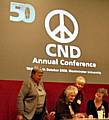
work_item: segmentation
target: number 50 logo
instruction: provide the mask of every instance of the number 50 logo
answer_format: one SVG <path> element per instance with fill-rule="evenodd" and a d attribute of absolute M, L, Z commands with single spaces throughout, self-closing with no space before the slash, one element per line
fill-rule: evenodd
<path fill-rule="evenodd" d="M 10 5 L 10 12 L 12 12 L 16 14 L 14 15 L 13 13 L 13 16 L 10 16 L 10 20 L 13 21 L 18 22 L 22 21 L 26 23 L 30 23 L 34 22 L 35 18 L 35 10 L 33 6 L 29 4 L 18 3 L 16 2 L 11 2 Z"/>

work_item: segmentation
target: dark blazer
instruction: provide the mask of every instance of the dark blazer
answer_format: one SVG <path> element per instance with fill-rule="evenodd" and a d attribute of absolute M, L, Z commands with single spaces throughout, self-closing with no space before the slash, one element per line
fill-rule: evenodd
<path fill-rule="evenodd" d="M 69 105 L 69 103 L 67 103 L 66 104 L 65 97 L 62 98 L 62 96 L 57 103 L 55 110 L 56 114 L 55 118 L 56 116 L 56 120 L 62 120 L 66 118 L 67 119 L 71 119 L 72 117 L 70 113 L 69 106 L 68 108 Z M 70 103 L 71 105 L 72 107 L 73 112 L 74 110 L 74 113 L 77 113 L 78 112 L 77 107 L 77 105 L 74 101 L 73 103 Z"/>
<path fill-rule="evenodd" d="M 83 102 L 83 94 L 81 90 L 78 90 L 78 94 L 76 96 L 74 100 L 77 105 L 78 114 L 80 111 L 80 107 Z M 77 102 L 80 101 L 82 103 Z"/>
<path fill-rule="evenodd" d="M 89 100 L 87 103 L 87 107 L 86 111 L 87 115 L 93 115 L 94 118 L 98 118 L 97 111 L 98 110 L 101 110 L 101 107 L 103 105 L 105 109 L 105 118 L 109 117 L 108 116 L 108 103 L 107 102 L 103 100 L 103 101 L 102 105 L 97 109 L 96 108 L 94 102 L 94 100 Z"/>

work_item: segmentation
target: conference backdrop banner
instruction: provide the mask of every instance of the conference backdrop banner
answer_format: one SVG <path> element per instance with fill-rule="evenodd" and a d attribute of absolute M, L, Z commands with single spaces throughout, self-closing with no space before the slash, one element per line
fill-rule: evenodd
<path fill-rule="evenodd" d="M 59 82 L 73 82 L 76 76 L 81 75 L 86 76 L 88 83 L 108 83 L 109 59 L 108 51 L 109 37 L 109 0 L 78 0 L 80 1 L 74 0 L 1 0 L 0 9 L 0 67 L 0 80 L 24 80 L 29 79 L 31 70 L 32 70 L 34 65 L 36 64 L 41 66 L 44 72 L 44 81 Z"/>

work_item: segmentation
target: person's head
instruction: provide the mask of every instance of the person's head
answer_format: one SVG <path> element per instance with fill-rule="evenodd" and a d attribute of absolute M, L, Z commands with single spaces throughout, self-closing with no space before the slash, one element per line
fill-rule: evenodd
<path fill-rule="evenodd" d="M 76 77 L 75 86 L 79 89 L 77 90 L 81 90 L 84 86 L 86 82 L 86 81 L 85 77 L 81 76 L 77 76 L 79 77 Z"/>
<path fill-rule="evenodd" d="M 43 71 L 39 66 L 35 65 L 32 70 L 31 72 L 31 76 L 32 80 L 33 80 L 37 83 L 39 83 L 43 75 Z"/>
<path fill-rule="evenodd" d="M 99 90 L 98 88 L 95 94 L 95 100 L 97 101 L 101 101 L 106 98 L 107 95 L 108 97 L 108 93 L 107 89 L 103 88 L 99 88 Z"/>
<path fill-rule="evenodd" d="M 75 98 L 78 93 L 78 91 L 77 87 L 73 86 L 74 85 L 69 85 L 65 90 L 64 92 L 67 100 L 70 102 L 73 102 Z"/>

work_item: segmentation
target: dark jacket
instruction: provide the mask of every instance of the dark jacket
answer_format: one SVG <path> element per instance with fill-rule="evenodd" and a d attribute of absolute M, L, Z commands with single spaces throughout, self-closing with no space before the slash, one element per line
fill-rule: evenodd
<path fill-rule="evenodd" d="M 56 114 L 56 120 L 62 120 L 66 118 L 67 119 L 71 119 L 72 117 L 70 113 L 69 107 L 69 103 L 66 103 L 65 97 L 62 98 L 62 96 L 57 103 L 55 110 Z M 77 105 L 74 101 L 73 103 L 70 103 L 72 107 L 72 109 L 74 112 L 75 113 L 79 112 L 78 111 L 77 109 Z"/>
<path fill-rule="evenodd" d="M 93 115 L 94 118 L 98 118 L 97 111 L 100 110 L 101 110 L 101 106 L 105 106 L 104 107 L 105 111 L 105 118 L 109 117 L 108 116 L 108 103 L 107 102 L 103 100 L 103 103 L 102 104 L 97 110 L 94 103 L 94 100 L 89 100 L 87 103 L 87 107 L 86 111 L 87 115 Z"/>
<path fill-rule="evenodd" d="M 77 108 L 77 112 L 80 112 L 80 107 L 83 101 L 83 94 L 81 90 L 78 90 L 78 94 L 76 96 L 74 100 L 77 105 L 76 104 Z M 81 103 L 79 103 L 80 100 Z"/>

